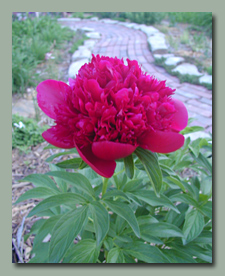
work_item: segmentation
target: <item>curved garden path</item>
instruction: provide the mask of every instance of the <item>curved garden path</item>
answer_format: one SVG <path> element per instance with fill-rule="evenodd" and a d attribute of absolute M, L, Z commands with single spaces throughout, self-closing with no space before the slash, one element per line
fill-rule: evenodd
<path fill-rule="evenodd" d="M 160 80 L 166 80 L 166 85 L 176 89 L 174 97 L 184 102 L 188 110 L 189 116 L 197 119 L 191 124 L 204 127 L 206 132 L 212 132 L 212 92 L 203 86 L 186 83 L 181 83 L 177 77 L 168 74 L 165 69 L 154 64 L 154 58 L 149 49 L 146 34 L 139 30 L 132 29 L 116 23 L 112 24 L 101 21 L 86 20 L 74 21 L 61 21 L 61 24 L 68 26 L 75 29 L 84 27 L 92 29 L 101 34 L 101 36 L 93 49 L 92 53 L 96 55 L 96 54 L 121 58 L 128 58 L 137 60 L 144 70 L 151 75 L 153 75 Z"/>

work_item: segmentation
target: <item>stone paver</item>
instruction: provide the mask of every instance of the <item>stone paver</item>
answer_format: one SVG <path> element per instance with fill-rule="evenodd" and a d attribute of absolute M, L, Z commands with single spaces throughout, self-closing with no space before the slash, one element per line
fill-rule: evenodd
<path fill-rule="evenodd" d="M 166 80 L 166 84 L 172 88 L 176 89 L 174 97 L 183 101 L 187 108 L 190 117 L 197 118 L 191 125 L 199 125 L 205 128 L 205 133 L 212 131 L 212 92 L 203 86 L 186 83 L 181 83 L 177 77 L 168 74 L 165 69 L 154 64 L 154 56 L 157 58 L 163 57 L 158 54 L 164 54 L 165 57 L 170 57 L 174 55 L 159 52 L 154 54 L 150 51 L 148 43 L 149 38 L 153 38 L 159 32 L 154 28 L 149 26 L 134 24 L 129 24 L 122 22 L 112 22 L 109 20 L 91 20 L 71 21 L 60 21 L 61 24 L 72 27 L 73 29 L 78 28 L 89 28 L 95 32 L 101 34 L 101 36 L 92 48 L 92 53 L 106 56 L 122 58 L 126 61 L 126 58 L 138 60 L 138 62 L 146 72 L 160 80 Z"/>

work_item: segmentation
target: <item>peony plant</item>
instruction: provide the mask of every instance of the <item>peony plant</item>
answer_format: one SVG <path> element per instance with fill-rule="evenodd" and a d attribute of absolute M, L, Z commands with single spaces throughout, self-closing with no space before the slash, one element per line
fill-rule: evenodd
<path fill-rule="evenodd" d="M 32 251 L 34 256 L 30 262 L 47 263 L 136 263 L 180 263 L 211 262 L 210 247 L 205 247 L 205 240 L 211 244 L 211 222 L 210 207 L 211 191 L 210 186 L 211 164 L 201 151 L 210 149 L 210 140 L 201 139 L 193 144 L 188 138 L 185 142 L 184 134 L 197 129 L 188 127 L 188 115 L 185 105 L 172 97 L 175 90 L 166 86 L 165 81 L 160 81 L 142 71 L 136 60 L 127 60 L 127 65 L 120 59 L 93 55 L 91 62 L 82 66 L 75 79 L 69 79 L 69 84 L 54 80 L 43 81 L 37 87 L 37 98 L 39 106 L 45 114 L 54 120 L 55 124 L 42 134 L 43 138 L 54 147 L 70 150 L 63 153 L 74 153 L 74 158 L 55 164 L 50 164 L 51 171 L 44 175 L 33 175 L 25 177 L 23 181 L 33 182 L 36 187 L 23 195 L 16 203 L 32 197 L 44 198 L 29 214 L 43 217 L 34 227 L 36 234 Z M 186 179 L 180 176 L 185 166 L 192 166 L 193 170 L 198 171 L 197 176 Z M 51 237 L 47 242 L 42 242 L 49 233 Z M 48 158 L 47 162 L 53 161 L 55 156 Z M 202 183 L 209 183 L 206 189 Z M 34 234 L 32 228 L 30 234 Z"/>

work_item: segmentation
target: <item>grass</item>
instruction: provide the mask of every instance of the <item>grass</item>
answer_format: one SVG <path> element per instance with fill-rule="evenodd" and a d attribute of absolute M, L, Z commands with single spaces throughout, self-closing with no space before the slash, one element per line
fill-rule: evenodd
<path fill-rule="evenodd" d="M 99 17 L 100 19 L 105 18 L 109 18 L 115 20 L 122 21 L 126 21 L 128 20 L 135 23 L 142 24 L 150 25 L 154 24 L 158 24 L 165 18 L 166 14 L 167 13 L 161 12 L 93 12 L 93 15 Z"/>
<path fill-rule="evenodd" d="M 188 30 L 185 30 L 180 38 L 180 42 L 183 44 L 189 44 L 190 40 L 190 38 Z"/>
<path fill-rule="evenodd" d="M 35 85 L 40 78 L 35 72 L 38 64 L 45 62 L 45 54 L 53 50 L 62 49 L 64 43 L 69 41 L 73 38 L 74 32 L 67 28 L 63 28 L 58 24 L 56 20 L 48 16 L 43 16 L 39 18 L 28 18 L 24 21 L 14 20 L 12 23 L 12 93 L 19 93 L 23 94 L 27 87 Z"/>
<path fill-rule="evenodd" d="M 175 25 L 177 23 L 187 23 L 191 24 L 192 29 L 194 29 L 198 28 L 198 30 L 203 30 L 208 36 L 212 36 L 212 12 L 168 12 L 167 15 L 171 25 Z"/>
<path fill-rule="evenodd" d="M 168 41 L 168 42 L 170 45 L 174 50 L 178 50 L 179 43 L 177 39 L 172 37 L 172 35 L 171 37 L 170 35 L 166 37 Z"/>
<path fill-rule="evenodd" d="M 78 48 L 80 45 L 83 45 L 84 41 L 88 39 L 88 37 L 86 35 L 82 34 L 81 33 L 81 38 L 80 38 L 74 42 L 70 50 L 69 49 L 69 53 L 73 54 Z"/>

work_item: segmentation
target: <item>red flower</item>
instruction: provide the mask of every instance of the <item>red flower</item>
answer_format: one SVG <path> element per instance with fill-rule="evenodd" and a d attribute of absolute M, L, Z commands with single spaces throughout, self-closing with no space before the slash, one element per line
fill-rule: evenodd
<path fill-rule="evenodd" d="M 160 81 L 142 72 L 137 62 L 127 59 L 128 65 L 124 65 L 123 59 L 93 56 L 91 63 L 83 65 L 75 79 L 69 79 L 69 85 L 61 81 L 49 80 L 44 81 L 37 86 L 38 93 L 37 98 L 40 108 L 51 118 L 55 120 L 55 125 L 43 133 L 44 139 L 54 146 L 62 148 L 76 148 L 83 160 L 99 174 L 108 178 L 113 175 L 116 165 L 115 160 L 129 156 L 138 146 L 158 153 L 168 153 L 176 150 L 183 146 L 184 137 L 178 132 L 186 127 L 188 119 L 187 111 L 183 103 L 177 100 L 172 100 L 171 96 L 175 90 L 165 86 L 165 81 Z"/>

